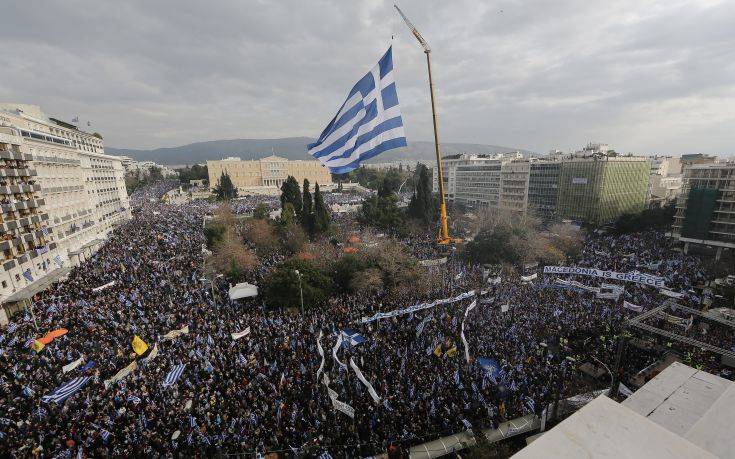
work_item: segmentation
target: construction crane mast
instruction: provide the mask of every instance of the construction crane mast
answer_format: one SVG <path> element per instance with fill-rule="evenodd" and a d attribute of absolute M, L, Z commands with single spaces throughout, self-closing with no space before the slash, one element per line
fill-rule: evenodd
<path fill-rule="evenodd" d="M 454 239 L 449 236 L 449 232 L 444 189 L 443 175 L 438 132 L 438 122 L 436 110 L 434 87 L 431 68 L 431 49 L 426 41 L 397 5 L 394 6 L 424 50 L 426 56 L 428 72 L 433 124 L 435 149 L 438 175 L 437 175 L 440 200 L 440 224 L 437 239 L 437 243 L 445 245 L 462 241 L 458 239 Z"/>

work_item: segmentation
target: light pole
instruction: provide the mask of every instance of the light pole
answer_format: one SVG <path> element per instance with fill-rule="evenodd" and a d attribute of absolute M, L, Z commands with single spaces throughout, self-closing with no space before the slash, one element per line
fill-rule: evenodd
<path fill-rule="evenodd" d="M 302 282 L 301 275 L 299 271 L 300 270 L 294 270 L 294 271 L 297 276 L 299 280 L 300 299 L 301 307 L 301 313 L 303 316 L 304 312 L 303 293 L 302 286 Z"/>

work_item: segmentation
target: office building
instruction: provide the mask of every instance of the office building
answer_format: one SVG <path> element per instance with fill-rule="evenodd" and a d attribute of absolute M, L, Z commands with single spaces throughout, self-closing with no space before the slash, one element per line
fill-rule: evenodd
<path fill-rule="evenodd" d="M 21 155 L 14 159 L 8 158 L 10 169 L 34 172 L 23 177 L 20 172 L 10 172 L 5 176 L 8 186 L 20 186 L 23 191 L 32 180 L 31 195 L 14 194 L 15 204 L 3 209 L 3 219 L 14 220 L 30 216 L 30 222 L 38 225 L 44 236 L 31 244 L 28 236 L 23 236 L 26 243 L 6 253 L 6 263 L 0 274 L 0 301 L 12 303 L 29 298 L 61 265 L 65 267 L 79 264 L 96 251 L 113 228 L 130 217 L 130 208 L 124 181 L 124 170 L 119 157 L 105 155 L 101 136 L 84 132 L 72 124 L 46 116 L 38 106 L 18 104 L 0 104 L 0 128 L 5 133 L 1 148 L 9 156 Z M 34 213 L 28 214 L 25 205 L 18 206 L 17 200 L 25 198 L 35 202 Z M 30 251 L 38 254 L 31 267 L 23 256 Z M 11 236 L 17 236 L 19 228 L 13 228 Z M 15 259 L 16 263 L 8 263 L 8 257 Z M 23 228 L 24 219 L 18 223 Z"/>
<path fill-rule="evenodd" d="M 231 157 L 220 160 L 210 160 L 207 163 L 210 189 L 214 189 L 218 183 L 222 174 L 227 173 L 240 194 L 247 193 L 272 192 L 280 188 L 288 176 L 293 176 L 300 184 L 307 178 L 311 184 L 328 185 L 332 183 L 331 173 L 317 161 L 303 160 L 293 161 L 274 155 L 256 160 L 242 160 L 236 157 Z"/>
<path fill-rule="evenodd" d="M 528 194 L 528 208 L 537 216 L 546 220 L 553 218 L 556 213 L 558 194 L 559 173 L 561 168 L 561 162 L 555 161 L 537 160 L 530 163 Z"/>
<path fill-rule="evenodd" d="M 477 166 L 489 163 L 503 159 L 503 154 L 488 155 L 484 154 L 456 154 L 446 156 L 442 158 L 442 168 L 445 199 L 452 202 L 455 198 L 457 182 L 456 174 L 457 175 L 458 168 L 465 166 Z M 438 173 L 435 165 L 432 166 L 432 174 L 433 192 L 438 194 Z"/>
<path fill-rule="evenodd" d="M 595 155 L 590 157 L 573 157 L 562 161 L 559 173 L 557 208 L 557 217 L 567 218 L 597 225 L 611 223 L 624 214 L 639 213 L 645 208 L 650 172 L 650 163 L 647 158 L 639 157 Z"/>
<path fill-rule="evenodd" d="M 735 161 L 725 163 L 705 164 L 698 164 L 687 166 L 684 170 L 682 190 L 677 201 L 675 218 L 672 228 L 672 236 L 685 243 L 685 252 L 691 244 L 703 244 L 709 246 L 717 247 L 716 259 L 719 259 L 723 249 L 735 249 Z"/>

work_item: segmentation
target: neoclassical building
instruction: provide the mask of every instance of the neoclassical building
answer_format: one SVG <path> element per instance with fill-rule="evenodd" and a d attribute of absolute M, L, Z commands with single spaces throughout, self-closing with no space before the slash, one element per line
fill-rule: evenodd
<path fill-rule="evenodd" d="M 227 173 L 240 193 L 264 191 L 278 189 L 284 183 L 288 176 L 292 176 L 301 184 L 305 178 L 312 184 L 328 185 L 332 183 L 331 173 L 317 161 L 301 160 L 293 161 L 274 155 L 256 160 L 242 160 L 236 157 L 231 157 L 220 160 L 213 160 L 207 161 L 210 188 L 214 189 L 223 173 Z"/>

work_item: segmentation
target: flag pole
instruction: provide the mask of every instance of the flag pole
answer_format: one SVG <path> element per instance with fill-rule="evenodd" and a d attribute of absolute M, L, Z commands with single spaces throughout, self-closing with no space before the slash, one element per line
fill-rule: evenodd
<path fill-rule="evenodd" d="M 428 44 L 415 27 L 408 19 L 398 6 L 394 6 L 414 36 L 420 43 L 426 55 L 431 103 L 435 150 L 437 165 L 437 175 L 440 198 L 440 226 L 437 241 L 440 244 L 448 244 L 461 241 L 458 239 L 453 239 L 449 236 L 448 223 L 444 190 L 443 173 L 441 159 L 439 138 L 438 131 L 438 120 L 436 110 L 434 87 L 431 68 L 431 49 Z"/>

